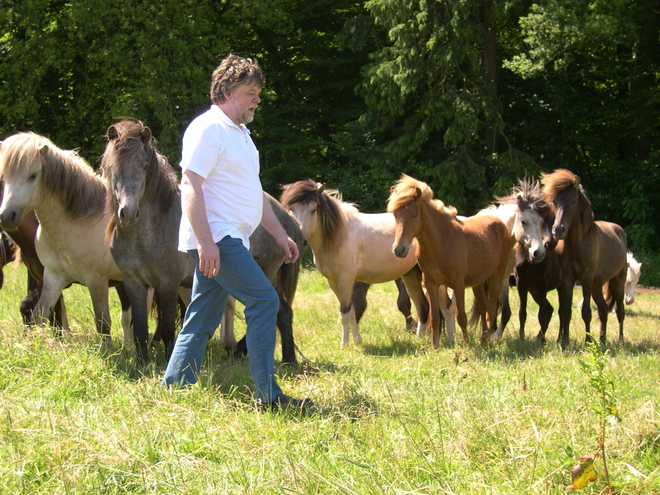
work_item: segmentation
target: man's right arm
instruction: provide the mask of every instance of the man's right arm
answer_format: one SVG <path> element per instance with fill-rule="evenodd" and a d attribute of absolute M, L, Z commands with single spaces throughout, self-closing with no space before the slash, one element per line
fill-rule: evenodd
<path fill-rule="evenodd" d="M 183 214 L 187 216 L 198 242 L 199 262 L 199 268 L 205 276 L 212 277 L 218 273 L 220 266 L 219 250 L 213 239 L 206 212 L 205 202 L 202 187 L 204 178 L 198 174 L 187 169 L 185 169 L 182 176 L 181 186 L 182 204 Z"/>

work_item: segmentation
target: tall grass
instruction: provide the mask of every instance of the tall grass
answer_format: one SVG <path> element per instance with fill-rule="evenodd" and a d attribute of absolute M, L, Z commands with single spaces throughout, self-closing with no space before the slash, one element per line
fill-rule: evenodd
<path fill-rule="evenodd" d="M 570 469 L 582 455 L 596 451 L 601 425 L 591 407 L 596 399 L 578 359 L 584 355 L 584 331 L 578 312 L 574 312 L 570 348 L 563 353 L 555 343 L 558 324 L 556 314 L 548 333 L 549 344 L 542 348 L 533 342 L 536 308 L 529 307 L 528 342 L 518 343 L 517 316 L 509 324 L 504 339 L 487 349 L 462 343 L 434 350 L 405 330 L 403 317 L 396 311 L 394 283 L 372 287 L 362 325 L 363 344 L 341 347 L 338 303 L 317 271 L 303 270 L 294 308 L 294 334 L 305 360 L 297 366 L 279 367 L 279 378 L 285 392 L 314 399 L 317 411 L 307 415 L 261 413 L 254 407 L 247 361 L 229 356 L 215 338 L 209 348 L 199 385 L 171 393 L 160 386 L 165 359 L 159 349 L 151 366 L 137 368 L 133 347 L 121 348 L 117 298 L 113 295 L 113 348 L 105 348 L 95 333 L 87 290 L 76 285 L 64 292 L 73 331 L 57 339 L 49 329 L 33 328 L 25 332 L 17 308 L 25 286 L 24 268 L 5 267 L 5 284 L 0 298 L 0 493 L 34 494 L 526 494 L 562 494 L 570 483 Z M 625 343 L 619 344 L 611 315 L 605 372 L 613 379 L 621 423 L 607 426 L 608 470 L 615 494 L 660 494 L 660 323 L 660 295 L 639 296 L 627 313 Z M 602 477 L 582 490 L 587 494 L 600 494 L 606 485 Z M 518 296 L 511 292 L 515 315 Z"/>

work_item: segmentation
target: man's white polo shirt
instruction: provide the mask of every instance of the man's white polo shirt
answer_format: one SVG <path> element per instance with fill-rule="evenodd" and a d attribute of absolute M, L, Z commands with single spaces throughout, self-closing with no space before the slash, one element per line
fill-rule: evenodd
<path fill-rule="evenodd" d="M 261 221 L 263 209 L 263 192 L 259 176 L 259 159 L 258 152 L 249 134 L 249 130 L 243 125 L 238 126 L 218 107 L 213 105 L 209 110 L 192 121 L 184 133 L 181 166 L 183 170 L 191 170 L 205 179 L 202 186 L 207 213 L 207 217 L 213 238 L 216 243 L 227 235 L 242 239 L 244 245 L 249 249 L 249 238 Z M 181 220 L 179 236 L 179 250 L 184 251 L 198 248 L 197 239 L 184 212 Z"/>

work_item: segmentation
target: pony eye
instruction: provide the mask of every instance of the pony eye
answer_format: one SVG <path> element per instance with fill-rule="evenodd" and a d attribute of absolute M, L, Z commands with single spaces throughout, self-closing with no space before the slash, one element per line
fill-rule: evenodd
<path fill-rule="evenodd" d="M 34 181 L 37 177 L 37 173 L 35 172 L 33 172 L 28 179 L 28 181 Z"/>

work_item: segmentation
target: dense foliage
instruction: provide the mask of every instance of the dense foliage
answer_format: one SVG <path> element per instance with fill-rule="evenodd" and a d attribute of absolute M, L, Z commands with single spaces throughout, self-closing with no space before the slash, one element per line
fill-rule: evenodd
<path fill-rule="evenodd" d="M 207 107 L 210 74 L 221 58 L 230 51 L 258 58 L 267 76 L 261 108 L 251 128 L 262 157 L 264 187 L 278 196 L 279 185 L 308 177 L 326 182 L 367 211 L 382 211 L 389 187 L 403 171 L 429 183 L 441 199 L 469 215 L 514 184 L 516 178 L 564 167 L 579 174 L 599 218 L 623 224 L 635 250 L 654 249 L 660 239 L 656 219 L 660 211 L 660 89 L 660 15 L 656 0 L 543 0 L 535 4 L 524 0 L 371 0 L 363 3 L 346 0 L 177 0 L 106 2 L 95 0 L 4 0 L 0 12 L 0 138 L 28 129 L 48 136 L 63 148 L 77 148 L 95 166 L 105 145 L 104 132 L 117 117 L 136 117 L 151 127 L 161 150 L 177 167 L 181 134 L 190 120 Z"/>

